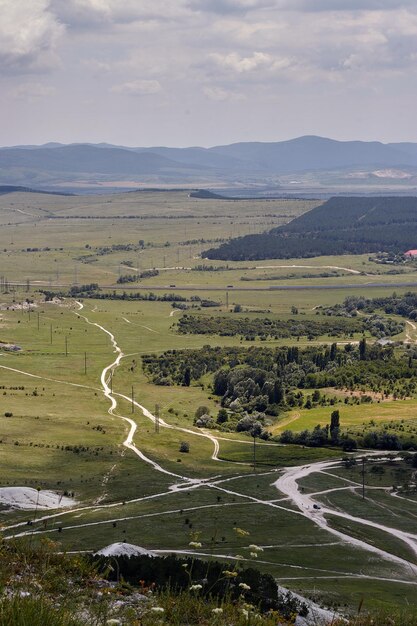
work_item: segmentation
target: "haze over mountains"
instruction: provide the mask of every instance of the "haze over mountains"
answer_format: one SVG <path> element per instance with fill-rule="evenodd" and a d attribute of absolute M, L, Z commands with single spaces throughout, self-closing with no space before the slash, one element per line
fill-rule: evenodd
<path fill-rule="evenodd" d="M 70 189 L 131 188 L 162 185 L 234 187 L 251 186 L 294 191 L 298 189 L 321 188 L 336 186 L 345 187 L 376 187 L 386 185 L 408 190 L 417 188 L 417 143 L 390 143 L 353 141 L 345 142 L 313 136 L 307 136 L 287 141 L 266 143 L 250 142 L 204 148 L 199 147 L 179 148 L 162 147 L 136 148 L 104 144 L 70 144 L 49 143 L 41 146 L 23 146 L 0 148 L 0 184 L 19 185 L 49 189 Z"/>

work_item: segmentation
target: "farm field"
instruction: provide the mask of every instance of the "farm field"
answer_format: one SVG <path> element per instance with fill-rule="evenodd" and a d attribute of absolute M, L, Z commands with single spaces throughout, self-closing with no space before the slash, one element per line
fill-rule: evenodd
<path fill-rule="evenodd" d="M 319 203 L 300 201 L 205 201 L 189 198 L 186 192 L 139 192 L 103 197 L 65 197 L 24 194 L 0 195 L 0 343 L 19 347 L 17 351 L 0 349 L 0 488 L 52 491 L 73 499 L 70 509 L 46 510 L 35 501 L 31 509 L 10 508 L 0 499 L 0 523 L 4 537 L 27 536 L 36 541 L 46 536 L 59 541 L 65 551 L 97 550 L 115 541 L 127 541 L 161 554 L 175 552 L 241 562 L 272 573 L 286 587 L 317 598 L 328 607 L 357 607 L 363 598 L 365 607 L 417 605 L 415 590 L 417 566 L 416 502 L 413 493 L 392 493 L 392 486 L 412 482 L 412 471 L 406 461 L 382 460 L 383 473 L 373 472 L 368 462 L 366 499 L 362 501 L 360 464 L 346 468 L 340 447 L 316 448 L 255 439 L 244 432 L 226 432 L 216 428 L 198 428 L 194 423 L 195 410 L 202 405 L 215 416 L 221 407 L 221 398 L 212 392 L 213 376 L 210 372 L 186 385 L 155 385 L 142 368 L 142 356 L 186 349 L 259 347 L 272 350 L 290 345 L 301 349 L 361 341 L 363 333 L 329 336 L 243 340 L 241 336 L 178 334 L 177 322 L 183 312 L 176 301 L 120 299 L 126 286 L 130 293 L 176 294 L 186 300 L 188 314 L 239 319 L 259 317 L 285 321 L 295 314 L 300 321 L 320 320 L 316 309 L 342 302 L 347 295 L 363 295 L 366 283 L 398 284 L 417 281 L 417 267 L 398 267 L 398 274 L 388 273 L 394 266 L 375 265 L 365 255 L 264 262 L 221 263 L 201 260 L 200 253 L 216 240 L 261 231 L 289 220 Z M 417 398 L 356 404 L 338 404 L 342 431 L 350 435 L 379 427 L 417 439 Z M 331 405 L 310 408 L 295 408 L 274 418 L 268 428 L 275 436 L 290 427 L 296 433 L 330 421 Z M 159 274 L 124 284 L 115 283 L 120 276 L 142 272 L 158 267 Z M 408 324 L 393 340 L 415 345 L 417 329 Z M 91 297 L 69 292 L 69 288 L 95 283 L 102 288 Z M 267 290 L 270 284 L 314 286 L 318 289 L 290 291 Z M 392 295 L 393 286 L 366 288 L 366 298 Z M 189 546 L 192 532 L 200 533 L 201 548 Z M 39 288 L 58 294 L 47 303 Z M 261 546 L 257 558 L 250 554 L 250 544 Z M 247 537 L 237 537 L 236 526 L 250 533 Z M 202 300 L 211 300 L 211 307 L 201 307 Z M 369 346 L 376 338 L 365 333 Z M 201 265 L 220 268 L 193 270 Z M 399 294 L 410 287 L 394 287 Z M 244 291 L 255 286 L 261 291 Z"/>

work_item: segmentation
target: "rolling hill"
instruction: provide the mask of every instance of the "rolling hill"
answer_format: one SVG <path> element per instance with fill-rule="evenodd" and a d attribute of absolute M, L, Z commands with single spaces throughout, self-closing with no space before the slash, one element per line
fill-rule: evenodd
<path fill-rule="evenodd" d="M 301 258 L 325 255 L 354 254 L 371 253 L 381 251 L 403 252 L 410 248 L 417 248 L 417 198 L 413 197 L 357 197 L 334 197 L 289 223 L 262 234 L 247 236 L 233 239 L 217 248 L 213 248 L 203 253 L 203 258 L 227 260 L 257 260 L 269 258 Z"/>

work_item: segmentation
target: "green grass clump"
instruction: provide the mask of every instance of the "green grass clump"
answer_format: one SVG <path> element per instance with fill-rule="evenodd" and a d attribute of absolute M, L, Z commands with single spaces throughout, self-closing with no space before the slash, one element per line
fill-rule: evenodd
<path fill-rule="evenodd" d="M 79 626 L 83 623 L 73 618 L 68 611 L 64 609 L 56 608 L 52 603 L 45 600 L 34 597 L 23 597 L 16 595 L 3 599 L 0 603 L 0 626 Z"/>
<path fill-rule="evenodd" d="M 287 620 L 278 611 L 271 611 L 265 615 L 261 615 L 253 605 L 246 604 L 243 597 L 238 603 L 233 603 L 227 598 L 220 603 L 214 600 L 201 597 L 193 591 L 186 591 L 173 595 L 170 591 L 166 591 L 155 598 L 157 604 L 146 610 L 141 619 L 141 625 L 146 626 L 154 626 L 158 623 L 171 626 L 197 625 L 202 626 L 224 626 L 233 624 L 233 626 L 275 626 L 279 624 L 283 626 L 288 626 L 293 623 L 293 619 Z"/>

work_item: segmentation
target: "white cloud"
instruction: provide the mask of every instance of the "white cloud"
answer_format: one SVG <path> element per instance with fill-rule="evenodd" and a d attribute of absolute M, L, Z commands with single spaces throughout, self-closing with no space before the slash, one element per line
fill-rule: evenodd
<path fill-rule="evenodd" d="M 319 12 L 326 11 L 383 11 L 408 7 L 415 8 L 415 0 L 275 0 L 275 8 L 291 11 Z"/>
<path fill-rule="evenodd" d="M 57 43 L 63 33 L 64 28 L 49 10 L 50 0 L 0 0 L 0 72 L 4 73 L 27 72 L 39 72 L 50 68 L 57 63 L 56 49 Z"/>
<path fill-rule="evenodd" d="M 337 106 L 350 107 L 352 120 L 363 119 L 370 113 L 375 121 L 375 110 L 394 110 L 403 97 L 402 109 L 415 100 L 417 69 L 417 0 L 0 0 L 0 69 L 3 95 L 19 98 L 19 106 L 11 107 L 7 97 L 3 99 L 15 115 L 18 132 L 61 134 L 90 133 L 101 125 L 100 133 L 125 134 L 130 139 L 132 125 L 140 117 L 149 136 L 156 134 L 164 144 L 163 134 L 175 136 L 184 128 L 184 134 L 209 135 L 208 116 L 216 109 L 216 122 L 211 129 L 214 133 L 238 136 L 239 119 L 243 134 L 250 134 L 242 111 L 254 111 L 253 136 L 267 122 L 266 111 L 286 106 L 295 128 L 304 123 L 304 131 L 313 119 L 322 119 L 324 128 L 331 113 L 336 118 Z M 116 129 L 108 120 L 114 119 L 114 105 L 123 107 L 124 115 Z M 43 71 L 52 67 L 57 68 L 47 78 L 21 75 Z M 371 99 L 378 92 L 378 102 L 371 109 L 361 108 L 360 102 Z M 52 86 L 56 89 L 53 109 L 46 106 L 45 99 L 52 94 Z M 36 119 L 36 111 L 43 124 L 25 126 L 26 120 Z M 161 102 L 169 107 L 170 114 L 161 114 Z M 73 121 L 62 130 L 62 116 Z M 308 117 L 299 111 L 309 101 Z M 25 98 L 32 101 L 24 117 Z M 48 126 L 55 115 L 55 127 Z"/>
<path fill-rule="evenodd" d="M 155 0 L 151 1 L 137 0 L 51 0 L 53 9 L 57 16 L 64 22 L 72 27 L 87 28 L 103 25 L 127 24 L 143 20 L 160 20 L 165 21 L 178 18 L 186 13 L 183 0 Z"/>
<path fill-rule="evenodd" d="M 188 5 L 191 8 L 209 13 L 215 13 L 224 15 L 231 14 L 245 13 L 263 9 L 269 9 L 285 11 L 306 12 L 353 11 L 380 11 L 405 8 L 415 8 L 415 0 L 189 0 Z"/>
<path fill-rule="evenodd" d="M 153 95 L 159 93 L 162 89 L 162 88 L 158 80 L 136 80 L 134 81 L 126 82 L 112 87 L 111 90 L 113 93 L 122 94 L 133 96 Z"/>
<path fill-rule="evenodd" d="M 230 101 L 241 101 L 245 99 L 245 97 L 243 94 L 224 89 L 220 87 L 212 86 L 207 86 L 203 88 L 203 93 L 211 100 L 219 102 Z"/>
<path fill-rule="evenodd" d="M 56 92 L 56 88 L 50 85 L 46 85 L 38 82 L 27 82 L 19 85 L 15 88 L 10 91 L 11 96 L 17 99 L 24 99 L 31 100 L 53 96 Z"/>
<path fill-rule="evenodd" d="M 203 11 L 211 13 L 227 14 L 240 13 L 246 13 L 250 11 L 256 10 L 269 7 L 274 7 L 276 4 L 276 0 L 189 0 L 188 6 L 199 11 Z"/>
<path fill-rule="evenodd" d="M 266 74 L 278 74 L 287 70 L 295 63 L 288 57 L 274 56 L 268 53 L 256 51 L 249 56 L 244 56 L 240 55 L 236 52 L 232 52 L 227 54 L 213 53 L 209 54 L 208 59 L 213 64 L 219 69 L 228 74 L 242 77 L 246 76 L 260 80 L 264 79 Z"/>

